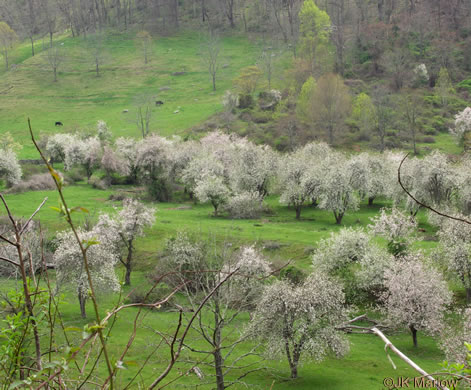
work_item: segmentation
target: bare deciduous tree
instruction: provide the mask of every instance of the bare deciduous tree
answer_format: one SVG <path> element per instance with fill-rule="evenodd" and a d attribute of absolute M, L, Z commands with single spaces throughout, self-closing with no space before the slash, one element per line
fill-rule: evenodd
<path fill-rule="evenodd" d="M 210 32 L 207 36 L 203 45 L 203 58 L 207 66 L 210 75 L 212 80 L 213 90 L 216 91 L 216 78 L 219 68 L 219 56 L 221 48 L 220 41 L 219 37 L 214 32 Z"/>
<path fill-rule="evenodd" d="M 149 135 L 150 129 L 150 124 L 152 117 L 152 108 L 154 104 L 154 100 L 153 96 L 149 95 L 140 95 L 135 98 L 135 103 L 136 115 L 134 121 L 140 132 L 143 138 Z"/>
<path fill-rule="evenodd" d="M 56 45 L 54 45 L 47 50 L 46 55 L 47 61 L 50 66 L 54 76 L 54 82 L 57 82 L 57 76 L 58 70 L 60 66 L 63 62 L 65 58 L 64 54 L 61 47 Z"/>
<path fill-rule="evenodd" d="M 0 47 L 2 51 L 2 55 L 4 56 L 6 71 L 9 67 L 9 62 L 8 53 L 18 39 L 18 38 L 14 30 L 10 28 L 8 24 L 4 22 L 0 22 Z"/>
<path fill-rule="evenodd" d="M 142 53 L 144 57 L 144 63 L 146 64 L 148 63 L 148 59 L 152 42 L 152 38 L 149 32 L 145 31 L 140 31 L 136 36 L 136 38 L 140 46 Z"/>

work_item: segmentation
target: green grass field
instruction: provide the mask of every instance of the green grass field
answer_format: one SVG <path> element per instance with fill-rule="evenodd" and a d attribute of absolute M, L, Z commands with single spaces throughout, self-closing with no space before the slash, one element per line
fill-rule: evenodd
<path fill-rule="evenodd" d="M 222 236 L 229 235 L 239 243 L 253 243 L 261 247 L 268 241 L 275 241 L 281 244 L 280 250 L 263 252 L 277 263 L 290 259 L 294 265 L 309 272 L 310 258 L 307 249 L 314 247 L 319 239 L 327 237 L 331 232 L 339 229 L 330 213 L 309 207 L 304 210 L 301 221 L 295 220 L 293 210 L 279 204 L 277 197 L 270 197 L 267 202 L 272 210 L 272 214 L 260 220 L 232 220 L 225 217 L 212 217 L 212 206 L 184 204 L 192 209 L 177 209 L 182 204 L 174 203 L 157 204 L 156 224 L 146 232 L 146 236 L 137 242 L 136 269 L 132 277 L 133 286 L 143 291 L 151 285 L 146 275 L 158 266 L 158 255 L 165 244 L 165 240 L 181 229 L 197 233 L 201 236 L 215 235 Z M 415 376 L 413 370 L 398 359 L 393 357 L 398 369 L 394 370 L 388 360 L 381 341 L 373 335 L 350 335 L 351 350 L 347 357 L 341 360 L 330 358 L 319 364 L 306 359 L 300 370 L 300 378 L 295 381 L 288 380 L 289 368 L 284 360 L 266 361 L 261 365 L 268 370 L 256 373 L 247 379 L 247 383 L 256 388 L 269 388 L 274 381 L 277 389 L 381 389 L 384 377 Z M 48 207 L 57 203 L 57 195 L 53 190 L 6 195 L 6 199 L 15 215 L 27 217 L 46 196 L 50 199 L 39 215 L 40 222 L 51 232 L 66 227 L 65 221 L 53 210 Z M 150 329 L 171 330 L 177 318 L 177 313 L 147 311 L 134 346 L 127 359 L 132 362 L 142 362 L 158 340 Z M 396 345 L 424 368 L 431 371 L 439 371 L 439 364 L 443 358 L 433 339 L 423 335 L 419 336 L 420 347 L 414 351 L 409 334 L 395 334 L 390 337 Z M 89 209 L 92 218 L 96 218 L 98 211 L 111 212 L 117 203 L 107 200 L 112 191 L 96 190 L 85 184 L 65 187 L 65 194 L 70 206 L 82 206 Z M 136 311 L 131 309 L 120 314 L 113 330 L 110 343 L 112 351 L 118 352 L 126 343 Z M 64 320 L 67 326 L 80 328 L 88 322 L 81 319 L 74 291 L 65 290 L 63 310 Z M 363 204 L 360 211 L 346 215 L 342 226 L 365 226 L 384 204 L 380 202 L 372 207 Z M 155 372 L 163 368 L 168 353 L 165 348 L 151 360 L 150 367 L 143 371 L 141 380 L 148 384 Z M 116 297 L 102 294 L 99 299 L 104 312 L 114 304 Z M 196 384 L 198 379 L 194 376 L 184 376 L 177 384 Z M 132 377 L 135 369 L 132 365 L 124 372 L 122 380 Z M 434 243 L 420 241 L 420 237 L 415 246 L 427 249 Z M 195 332 L 188 337 L 198 346 L 201 342 Z M 420 223 L 427 231 L 424 235 L 433 234 L 433 229 L 425 223 Z M 249 351 L 250 343 L 244 343 L 239 352 Z M 244 317 L 236 326 L 245 327 Z M 185 355 L 185 359 L 197 359 L 201 357 Z M 79 224 L 84 216 L 75 214 Z M 181 362 L 179 369 L 184 370 L 186 366 Z M 424 215 L 419 215 L 419 220 L 424 222 Z M 176 369 L 171 379 L 180 371 Z M 204 372 L 210 369 L 202 365 Z M 92 308 L 87 304 L 89 314 Z M 79 334 L 70 336 L 79 338 Z M 125 293 L 131 290 L 126 288 Z"/>
<path fill-rule="evenodd" d="M 183 34 L 173 37 L 158 37 L 154 40 L 148 64 L 144 64 L 144 60 L 133 34 L 116 34 L 108 33 L 104 42 L 107 61 L 103 65 L 100 78 L 95 75 L 93 62 L 87 49 L 87 41 L 82 38 L 73 39 L 65 37 L 56 43 L 63 43 L 64 61 L 59 70 L 58 82 L 53 83 L 53 76 L 44 50 L 31 59 L 27 55 L 28 44 L 24 44 L 17 49 L 12 57 L 12 63 L 18 63 L 17 68 L 8 72 L 0 72 L 0 132 L 10 131 L 16 140 L 24 145 L 19 158 L 36 158 L 37 154 L 29 141 L 26 118 L 31 117 L 35 132 L 53 133 L 95 127 L 98 120 L 106 120 L 115 136 L 141 136 L 135 124 L 134 100 L 140 95 L 151 95 L 164 102 L 163 106 L 154 108 L 151 129 L 155 133 L 166 136 L 176 134 L 205 120 L 222 108 L 221 97 L 224 92 L 232 87 L 232 81 L 242 67 L 255 64 L 257 49 L 256 45 L 241 37 L 228 37 L 221 40 L 220 67 L 218 74 L 217 91 L 213 92 L 209 74 L 203 60 L 202 37 L 194 33 Z M 65 126 L 59 129 L 54 126 L 56 121 L 61 121 Z M 180 76 L 171 76 L 175 72 L 187 72 Z M 123 113 L 123 109 L 129 109 L 128 113 Z M 159 91 L 168 86 L 169 90 Z M 178 108 L 179 114 L 173 114 Z"/>

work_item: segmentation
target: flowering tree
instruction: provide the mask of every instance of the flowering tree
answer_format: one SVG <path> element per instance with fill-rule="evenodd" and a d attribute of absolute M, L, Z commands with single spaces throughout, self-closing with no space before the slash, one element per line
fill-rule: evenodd
<path fill-rule="evenodd" d="M 89 268 L 95 290 L 110 291 L 118 291 L 120 287 L 118 279 L 115 272 L 115 266 L 119 259 L 117 244 L 119 239 L 114 229 L 107 229 L 97 225 L 90 231 L 84 231 L 78 228 L 78 235 L 86 248 Z M 71 283 L 77 290 L 78 297 L 82 318 L 86 318 L 86 311 L 85 306 L 88 295 L 89 283 L 83 264 L 83 259 L 81 250 L 71 231 L 64 231 L 57 235 L 58 246 L 54 254 L 53 258 L 57 271 L 57 281 L 60 286 L 66 283 Z"/>
<path fill-rule="evenodd" d="M 325 163 L 327 167 L 322 184 L 322 188 L 320 197 L 319 208 L 332 211 L 334 215 L 337 224 L 341 224 L 343 217 L 348 210 L 356 210 L 359 206 L 359 199 L 353 186 L 353 179 L 352 172 L 349 168 L 347 162 L 343 156 L 335 154 Z"/>
<path fill-rule="evenodd" d="M 387 171 L 384 159 L 380 156 L 367 153 L 362 153 L 349 160 L 348 164 L 352 174 L 352 186 L 359 194 L 361 199 L 367 199 L 370 206 L 373 204 L 374 199 L 380 196 L 386 195 L 387 191 Z"/>
<path fill-rule="evenodd" d="M 458 221 L 447 219 L 441 220 L 441 226 L 438 234 L 440 239 L 440 255 L 445 260 L 445 264 L 448 270 L 452 275 L 456 275 L 466 290 L 467 302 L 471 304 L 471 228 L 468 224 L 464 224 Z M 466 218 L 458 214 L 454 216 L 459 217 Z"/>
<path fill-rule="evenodd" d="M 246 368 L 253 364 L 253 359 L 249 362 L 244 359 L 250 355 L 252 359 L 256 353 L 257 345 L 249 351 L 239 352 L 238 346 L 248 337 L 234 327 L 229 327 L 236 324 L 241 313 L 252 310 L 261 295 L 263 279 L 270 274 L 270 265 L 254 247 L 244 247 L 237 251 L 231 250 L 227 242 L 220 246 L 193 240 L 186 234 L 180 234 L 174 239 L 169 241 L 168 252 L 170 264 L 174 264 L 173 269 L 179 271 L 181 277 L 180 284 L 192 310 L 196 310 L 205 296 L 210 291 L 229 275 L 233 275 L 210 297 L 192 326 L 196 334 L 201 336 L 197 345 L 188 342 L 185 346 L 190 351 L 212 357 L 207 363 L 214 371 L 209 380 L 217 382 L 215 388 L 222 390 L 235 383 L 240 383 L 241 379 L 247 375 Z M 232 371 L 231 379 L 226 377 Z"/>
<path fill-rule="evenodd" d="M 140 168 L 143 180 L 147 185 L 150 195 L 155 199 L 161 201 L 168 201 L 171 196 L 169 189 L 169 173 L 171 169 L 169 156 L 168 152 L 172 141 L 162 137 L 152 135 L 140 141 L 137 147 L 137 163 Z"/>
<path fill-rule="evenodd" d="M 107 143 L 111 141 L 112 135 L 110 128 L 105 121 L 101 120 L 98 120 L 97 125 L 97 136 L 98 138 L 101 142 L 103 144 Z"/>
<path fill-rule="evenodd" d="M 121 161 L 120 166 L 120 174 L 127 175 L 132 183 L 137 183 L 139 178 L 140 170 L 140 166 L 138 162 L 138 143 L 135 139 L 131 138 L 119 137 L 115 142 L 116 152 L 117 158 Z"/>
<path fill-rule="evenodd" d="M 362 292 L 366 291 L 374 294 L 382 289 L 384 282 L 384 272 L 393 258 L 386 250 L 378 246 L 372 242 L 370 234 L 362 229 L 345 228 L 336 233 L 331 233 L 330 237 L 320 241 L 316 250 L 312 256 L 312 263 L 313 269 L 322 271 L 332 276 L 339 277 L 344 285 L 346 296 L 348 301 L 362 298 Z"/>
<path fill-rule="evenodd" d="M 325 181 L 326 161 L 331 149 L 325 144 L 316 144 L 312 143 L 282 158 L 279 164 L 280 169 L 279 176 L 281 191 L 280 202 L 289 205 L 293 206 L 296 212 L 296 219 L 300 219 L 302 208 L 308 200 L 314 202 L 321 195 L 323 180 Z"/>
<path fill-rule="evenodd" d="M 246 191 L 253 192 L 257 192 L 262 200 L 269 192 L 269 184 L 275 176 L 277 169 L 277 156 L 269 146 L 257 146 L 243 138 L 234 143 L 233 159 L 234 163 L 229 172 L 232 189 L 236 192 L 241 192 Z"/>
<path fill-rule="evenodd" d="M 77 139 L 71 144 L 65 146 L 64 151 L 65 151 L 64 168 L 67 170 L 71 169 L 74 165 L 79 165 L 83 167 L 89 180 L 93 173 L 100 165 L 102 157 L 102 150 L 100 141 L 98 137 L 91 137 L 84 140 Z"/>
<path fill-rule="evenodd" d="M 382 294 L 381 299 L 390 322 L 397 327 L 406 327 L 411 331 L 414 347 L 417 347 L 417 331 L 423 330 L 436 335 L 443 327 L 444 310 L 451 302 L 452 296 L 441 274 L 436 270 L 424 265 L 422 256 L 414 255 L 394 261 L 385 273 L 385 283 L 386 291 Z"/>
<path fill-rule="evenodd" d="M 343 228 L 337 233 L 331 233 L 330 237 L 320 241 L 316 250 L 312 256 L 313 267 L 329 274 L 333 274 L 338 270 L 342 269 L 354 262 L 357 262 L 364 257 L 370 244 L 370 239 L 368 234 L 361 229 L 347 228 Z"/>
<path fill-rule="evenodd" d="M 100 216 L 97 226 L 102 229 L 114 229 L 121 240 L 121 245 L 126 249 L 126 255 L 124 259 L 119 259 L 126 269 L 125 280 L 125 285 L 131 285 L 131 274 L 133 265 L 134 243 L 135 239 L 144 234 L 144 229 L 153 225 L 155 221 L 155 212 L 154 208 L 145 206 L 143 203 L 133 199 L 125 199 L 123 202 L 123 207 L 114 218 L 104 214 Z"/>
<path fill-rule="evenodd" d="M 18 183 L 21 181 L 22 171 L 15 152 L 10 149 L 5 149 L 0 154 L 0 177 L 6 178 L 5 179 L 7 187 L 9 187 Z"/>
<path fill-rule="evenodd" d="M 399 255 L 404 253 L 412 241 L 412 235 L 417 227 L 417 223 L 413 217 L 408 216 L 397 208 L 392 208 L 389 215 L 383 207 L 379 216 L 370 219 L 373 223 L 368 227 L 373 234 L 382 236 L 388 240 L 388 247 L 391 253 L 395 255 Z"/>
<path fill-rule="evenodd" d="M 340 285 L 323 274 L 318 272 L 310 275 L 302 285 L 295 286 L 286 281 L 279 281 L 266 287 L 256 310 L 250 326 L 250 331 L 253 335 L 266 341 L 266 354 L 272 358 L 285 354 L 290 366 L 292 378 L 298 378 L 298 366 L 303 354 L 307 354 L 319 361 L 323 360 L 330 350 L 340 357 L 348 351 L 348 343 L 341 332 L 334 328 L 345 320 L 344 295 Z"/>
<path fill-rule="evenodd" d="M 454 128 L 449 129 L 451 135 L 455 137 L 460 144 L 464 144 L 466 135 L 468 133 L 471 131 L 471 107 L 466 107 L 462 112 L 458 113 L 455 117 L 455 124 Z"/>
<path fill-rule="evenodd" d="M 51 162 L 56 162 L 65 161 L 66 153 L 66 148 L 70 145 L 74 145 L 77 141 L 77 136 L 70 134 L 65 134 L 59 133 L 52 136 L 48 138 L 46 147 L 46 151 L 50 158 L 51 158 Z"/>
<path fill-rule="evenodd" d="M 471 309 L 467 308 L 461 313 L 459 322 L 455 325 L 449 325 L 445 327 L 440 336 L 439 348 L 444 352 L 447 359 L 449 361 L 455 362 L 466 366 L 469 362 L 468 356 L 469 352 L 464 343 L 471 343 Z"/>
<path fill-rule="evenodd" d="M 206 174 L 201 179 L 197 180 L 194 192 L 198 200 L 203 203 L 209 202 L 213 205 L 214 209 L 214 215 L 218 217 L 218 210 L 220 206 L 226 203 L 228 199 L 230 194 L 230 190 L 224 182 L 223 177 Z"/>

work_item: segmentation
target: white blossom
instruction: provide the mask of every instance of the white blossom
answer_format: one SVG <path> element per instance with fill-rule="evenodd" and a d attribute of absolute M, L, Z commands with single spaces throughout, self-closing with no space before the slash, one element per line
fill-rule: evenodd
<path fill-rule="evenodd" d="M 454 128 L 449 129 L 450 134 L 454 136 L 460 144 L 464 141 L 465 134 L 471 131 L 471 107 L 467 107 L 461 112 L 456 115 L 455 118 Z"/>
<path fill-rule="evenodd" d="M 339 358 L 348 351 L 348 343 L 344 335 L 335 328 L 346 320 L 346 312 L 344 306 L 344 296 L 341 286 L 335 281 L 321 273 L 315 272 L 309 276 L 301 286 L 295 286 L 285 281 L 279 281 L 265 288 L 263 295 L 257 306 L 254 318 L 248 331 L 266 342 L 266 354 L 271 358 L 286 355 L 291 368 L 291 377 L 296 379 L 298 365 L 305 354 L 317 361 L 322 361 L 331 351 Z"/>
<path fill-rule="evenodd" d="M 417 227 L 417 223 L 413 217 L 396 208 L 392 208 L 389 213 L 383 208 L 378 216 L 371 218 L 372 223 L 369 228 L 373 234 L 381 236 L 385 238 L 390 242 L 403 242 L 406 244 L 410 244 L 413 238 L 412 235 L 415 231 Z"/>
<path fill-rule="evenodd" d="M 441 274 L 436 270 L 425 265 L 419 258 L 406 258 L 395 261 L 385 273 L 385 283 L 386 291 L 382 294 L 381 299 L 390 324 L 396 327 L 404 327 L 409 328 L 414 336 L 417 331 L 424 330 L 431 334 L 436 334 L 442 330 L 443 326 L 444 313 L 447 307 L 451 302 L 452 296 Z M 414 337 L 414 345 L 416 340 Z"/>
<path fill-rule="evenodd" d="M 22 171 L 21 167 L 19 163 L 15 152 L 10 149 L 8 149 L 1 152 L 0 155 L 0 177 L 6 178 L 5 179 L 7 187 L 9 187 L 19 183 L 21 181 Z"/>
<path fill-rule="evenodd" d="M 233 195 L 227 200 L 227 204 L 225 204 L 224 209 L 232 218 L 239 219 L 246 219 L 257 218 L 263 211 L 263 200 L 257 192 L 248 192 L 248 191 Z"/>
<path fill-rule="evenodd" d="M 210 202 L 214 208 L 214 213 L 217 217 L 219 207 L 227 202 L 230 194 L 230 190 L 224 182 L 223 178 L 209 174 L 205 174 L 202 178 L 197 180 L 194 190 L 195 195 L 199 201 L 203 203 Z"/>

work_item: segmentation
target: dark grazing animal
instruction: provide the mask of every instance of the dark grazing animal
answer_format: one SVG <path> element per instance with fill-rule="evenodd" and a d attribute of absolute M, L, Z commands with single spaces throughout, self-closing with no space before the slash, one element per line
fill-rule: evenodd
<path fill-rule="evenodd" d="M 56 121 L 55 124 L 55 126 L 63 126 L 63 123 L 59 121 Z"/>
<path fill-rule="evenodd" d="M 159 100 L 155 102 L 156 106 L 159 106 L 164 104 L 164 102 Z"/>

